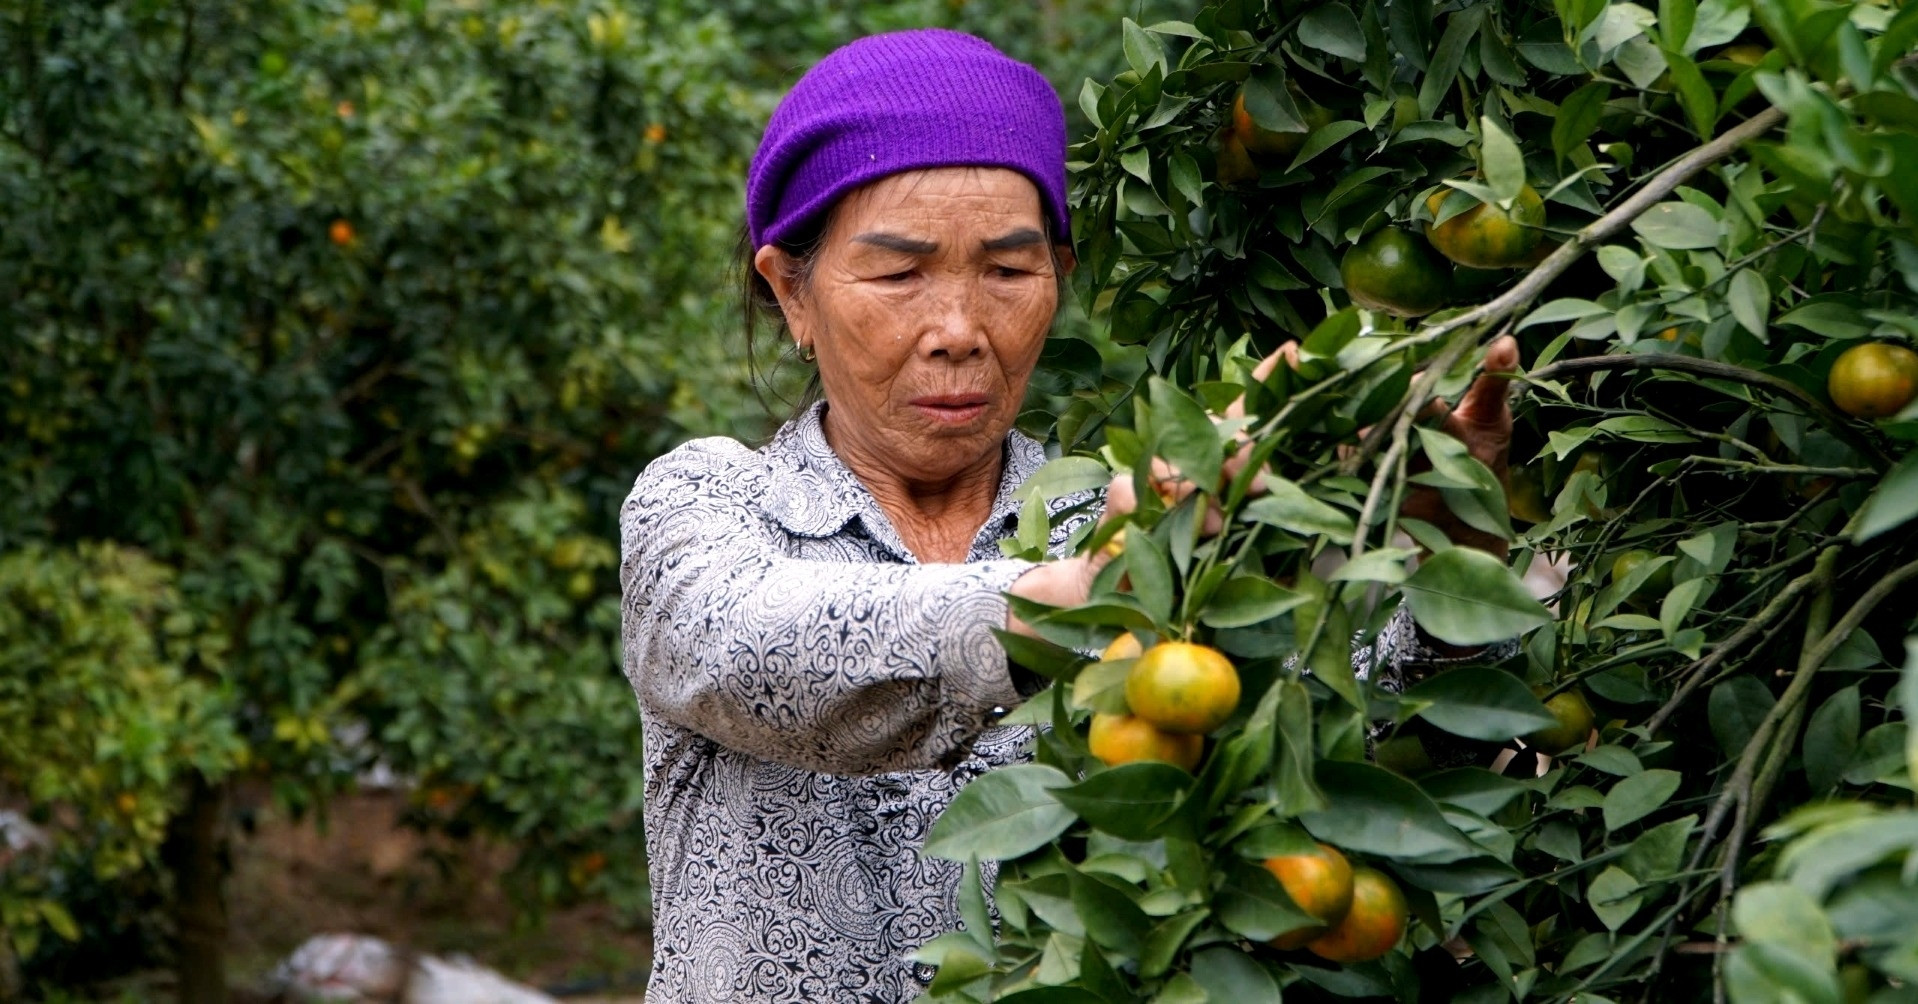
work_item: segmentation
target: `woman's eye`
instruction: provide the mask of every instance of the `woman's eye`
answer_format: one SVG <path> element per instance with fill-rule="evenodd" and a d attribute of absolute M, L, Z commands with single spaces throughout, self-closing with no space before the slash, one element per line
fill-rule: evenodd
<path fill-rule="evenodd" d="M 994 269 L 994 275 L 1000 278 L 1016 278 L 1028 274 L 1027 270 L 1011 266 L 1000 266 Z"/>
<path fill-rule="evenodd" d="M 911 278 L 914 273 L 910 270 L 881 275 L 878 280 L 885 282 L 902 282 Z"/>

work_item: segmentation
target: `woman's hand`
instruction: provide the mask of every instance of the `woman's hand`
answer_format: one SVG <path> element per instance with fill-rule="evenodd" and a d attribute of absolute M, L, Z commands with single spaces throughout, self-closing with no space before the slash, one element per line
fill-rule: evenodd
<path fill-rule="evenodd" d="M 1120 552 L 1115 539 L 1101 550 L 1058 561 L 1042 563 L 1013 582 L 1008 592 L 1025 599 L 1060 607 L 1076 606 L 1087 601 L 1096 574 Z M 1198 488 L 1167 462 L 1154 458 L 1150 483 L 1168 509 L 1178 504 Z M 1101 524 L 1126 518 L 1137 509 L 1137 500 L 1134 476 L 1128 471 L 1114 478 L 1108 485 Z M 1230 484 L 1250 461 L 1254 445 L 1241 432 L 1238 449 L 1223 462 L 1221 484 Z M 1281 360 L 1295 366 L 1299 345 L 1291 341 L 1261 361 L 1253 370 L 1254 380 L 1265 380 Z M 1209 503 L 1200 530 L 1209 537 L 1224 529 L 1223 515 L 1215 503 Z M 1036 634 L 1018 617 L 1008 614 L 1008 629 L 1030 637 Z M 1243 417 L 1244 409 L 1242 397 L 1226 408 L 1226 419 Z M 1264 493 L 1263 485 L 1255 481 L 1248 494 Z"/>
<path fill-rule="evenodd" d="M 1515 339 L 1505 335 L 1489 345 L 1482 372 L 1454 408 L 1436 400 L 1428 407 L 1427 416 L 1441 418 L 1439 429 L 1464 443 L 1471 455 L 1492 470 L 1501 485 L 1509 491 L 1509 459 L 1513 422 L 1507 393 L 1510 374 L 1517 369 L 1519 358 Z M 1436 487 L 1413 485 L 1401 508 L 1401 516 L 1426 521 L 1441 530 L 1453 543 L 1486 551 L 1502 557 L 1510 550 L 1507 540 L 1468 526 L 1453 513 Z"/>

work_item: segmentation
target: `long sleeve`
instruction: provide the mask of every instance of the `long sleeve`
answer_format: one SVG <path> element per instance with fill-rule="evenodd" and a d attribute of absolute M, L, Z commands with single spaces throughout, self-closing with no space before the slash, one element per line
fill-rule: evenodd
<path fill-rule="evenodd" d="M 651 464 L 639 478 L 621 513 L 624 667 L 645 712 L 757 757 L 825 773 L 858 774 L 944 766 L 962 757 L 977 734 L 991 723 L 993 709 L 1019 700 L 993 629 L 1007 620 L 1003 590 L 1032 565 L 1015 560 L 957 565 L 880 564 L 810 560 L 788 556 L 783 533 L 758 503 L 770 485 L 762 457 L 729 440 L 700 440 Z"/>

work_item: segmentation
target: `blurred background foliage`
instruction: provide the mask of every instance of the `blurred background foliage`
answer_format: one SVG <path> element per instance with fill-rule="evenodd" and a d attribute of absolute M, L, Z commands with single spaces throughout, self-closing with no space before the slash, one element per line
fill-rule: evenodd
<path fill-rule="evenodd" d="M 746 165 L 771 107 L 802 70 L 838 43 L 873 31 L 938 24 L 978 33 L 1052 75 L 1080 132 L 1079 81 L 1118 69 L 1117 18 L 1139 6 L 1099 0 L 1013 5 L 924 0 L 897 3 L 334 0 L 0 0 L 0 627 L 0 809 L 18 809 L 52 835 L 42 852 L 0 856 L 0 970 L 44 981 L 75 939 L 114 939 L 155 920 L 74 915 L 66 886 L 125 883 L 123 902 L 171 902 L 164 921 L 184 999 L 221 999 L 222 858 L 236 791 L 249 784 L 294 814 L 315 811 L 377 766 L 414 785 L 417 823 L 451 833 L 503 835 L 521 849 L 509 883 L 526 909 L 596 897 L 644 917 L 638 717 L 617 665 L 614 509 L 646 461 L 692 435 L 762 436 L 771 429 L 738 334 L 732 267 Z M 143 947 L 115 964 L 153 964 Z"/>

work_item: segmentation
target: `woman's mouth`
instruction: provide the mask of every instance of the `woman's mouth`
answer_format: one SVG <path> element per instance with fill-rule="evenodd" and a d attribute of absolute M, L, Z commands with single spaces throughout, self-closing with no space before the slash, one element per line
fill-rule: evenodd
<path fill-rule="evenodd" d="M 909 404 L 936 423 L 954 425 L 972 422 L 984 414 L 988 403 L 987 394 L 946 394 L 921 396 L 910 400 Z"/>

